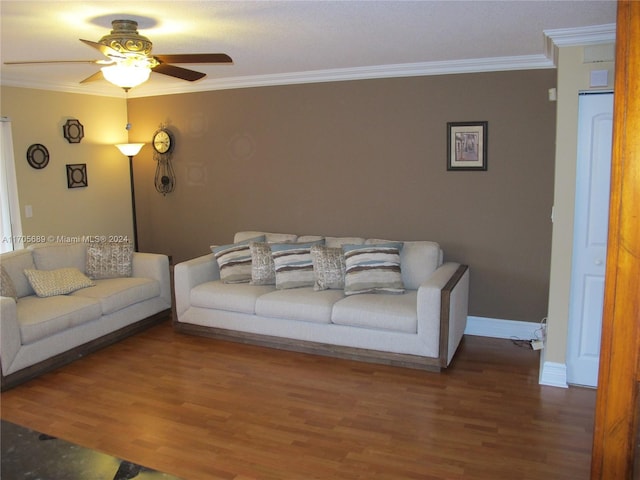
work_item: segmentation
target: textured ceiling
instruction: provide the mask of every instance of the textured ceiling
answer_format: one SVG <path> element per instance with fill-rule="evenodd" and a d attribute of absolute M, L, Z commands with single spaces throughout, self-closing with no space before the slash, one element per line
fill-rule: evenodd
<path fill-rule="evenodd" d="M 147 83 L 130 91 L 130 97 L 243 86 L 439 73 L 447 73 L 461 67 L 469 69 L 504 69 L 511 65 L 538 68 L 552 65 L 547 56 L 544 31 L 610 25 L 615 22 L 616 3 L 612 1 L 356 1 L 135 1 L 9 1 L 1 0 L 1 61 L 56 60 L 90 60 L 102 58 L 96 51 L 80 42 L 80 38 L 97 41 L 111 30 L 111 20 L 120 18 L 138 20 L 139 32 L 153 40 L 155 54 L 227 52 L 235 62 L 230 65 L 180 65 L 206 73 L 207 77 L 193 84 L 155 73 Z M 0 72 L 1 84 L 115 96 L 123 96 L 124 92 L 102 80 L 81 85 L 79 81 L 96 72 L 98 67 L 90 64 L 9 66 L 2 64 Z"/>

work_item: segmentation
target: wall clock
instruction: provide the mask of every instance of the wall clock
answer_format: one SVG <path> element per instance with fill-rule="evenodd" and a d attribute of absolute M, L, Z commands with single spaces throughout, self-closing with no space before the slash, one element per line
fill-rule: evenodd
<path fill-rule="evenodd" d="M 166 129 L 162 128 L 154 133 L 152 142 L 154 150 L 160 154 L 167 154 L 171 152 L 174 146 L 173 137 L 171 133 Z"/>
<path fill-rule="evenodd" d="M 28 149 L 26 155 L 27 160 L 30 166 L 36 169 L 43 169 L 48 165 L 49 161 L 49 153 L 47 149 L 44 145 L 40 144 L 32 144 Z"/>
<path fill-rule="evenodd" d="M 69 143 L 80 143 L 84 135 L 83 125 L 76 119 L 69 119 L 63 126 L 63 134 Z"/>
<path fill-rule="evenodd" d="M 153 157 L 157 164 L 154 182 L 156 190 L 164 195 L 173 191 L 175 187 L 175 173 L 171 164 L 172 151 L 175 146 L 173 136 L 169 130 L 162 127 L 154 133 L 152 140 L 154 151 Z"/>

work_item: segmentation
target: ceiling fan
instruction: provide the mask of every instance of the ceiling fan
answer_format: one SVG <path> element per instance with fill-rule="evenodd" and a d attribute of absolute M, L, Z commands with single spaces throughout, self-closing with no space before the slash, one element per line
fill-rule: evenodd
<path fill-rule="evenodd" d="M 203 78 L 206 74 L 174 65 L 174 63 L 201 64 L 232 63 L 232 59 L 228 55 L 221 53 L 211 53 L 152 55 L 152 42 L 146 37 L 139 34 L 137 30 L 138 25 L 134 20 L 112 20 L 113 29 L 109 34 L 104 36 L 97 42 L 79 39 L 84 43 L 98 50 L 108 58 L 100 60 L 35 61 L 4 62 L 8 65 L 25 64 L 60 63 L 90 63 L 104 66 L 99 71 L 79 83 L 84 83 L 104 78 L 114 84 L 127 90 L 142 83 L 147 80 L 151 71 L 188 81 L 195 81 Z"/>

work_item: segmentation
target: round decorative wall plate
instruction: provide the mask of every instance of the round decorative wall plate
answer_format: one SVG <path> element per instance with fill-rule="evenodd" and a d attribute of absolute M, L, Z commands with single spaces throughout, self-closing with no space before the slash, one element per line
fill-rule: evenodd
<path fill-rule="evenodd" d="M 83 126 L 77 119 L 69 119 L 63 126 L 63 134 L 69 143 L 80 143 L 84 135 L 84 131 Z"/>
<path fill-rule="evenodd" d="M 49 153 L 47 149 L 44 145 L 40 144 L 32 144 L 28 149 L 26 154 L 27 160 L 30 166 L 36 169 L 43 169 L 48 165 L 49 161 Z"/>

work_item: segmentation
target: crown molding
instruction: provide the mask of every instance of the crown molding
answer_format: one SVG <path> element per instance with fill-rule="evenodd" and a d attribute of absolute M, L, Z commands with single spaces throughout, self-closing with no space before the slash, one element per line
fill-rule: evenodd
<path fill-rule="evenodd" d="M 373 79 L 472 73 L 518 70 L 554 68 L 553 64 L 545 55 L 529 55 L 527 56 L 517 56 L 432 62 L 427 62 L 320 70 L 312 71 L 224 78 L 206 78 L 194 83 L 185 82 L 170 86 L 149 82 L 130 90 L 128 94 L 109 84 L 53 84 L 49 84 L 39 79 L 26 82 L 9 79 L 0 79 L 0 84 L 10 86 L 114 97 L 123 97 L 134 98 L 219 90 L 310 83 L 315 83 Z"/>
<path fill-rule="evenodd" d="M 129 93 L 129 98 L 218 90 L 311 83 L 335 82 L 356 80 L 454 74 L 517 70 L 554 68 L 552 62 L 543 55 L 531 55 L 529 56 L 501 57 L 452 61 L 429 62 L 334 69 L 239 77 L 232 77 L 216 79 L 204 79 L 195 84 L 185 84 L 169 87 L 155 86 L 151 83 L 143 85 L 144 88 L 132 89 Z"/>
<path fill-rule="evenodd" d="M 91 85 L 76 83 L 53 83 L 40 79 L 33 79 L 29 80 L 1 77 L 0 75 L 0 86 L 26 88 L 41 90 L 54 91 L 65 93 L 83 94 L 87 95 L 113 97 L 118 98 L 126 98 L 126 93 L 121 89 L 105 82 L 101 85 L 95 84 Z"/>
<path fill-rule="evenodd" d="M 611 43 L 615 43 L 616 33 L 616 23 L 611 24 L 607 24 L 584 27 L 559 29 L 544 30 L 543 32 L 545 39 L 545 56 L 551 60 L 557 66 L 558 48 L 565 47 L 582 46 Z"/>

